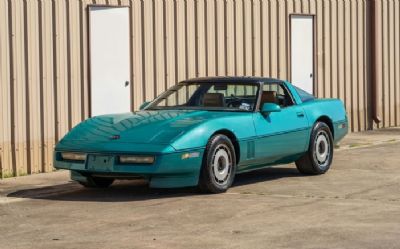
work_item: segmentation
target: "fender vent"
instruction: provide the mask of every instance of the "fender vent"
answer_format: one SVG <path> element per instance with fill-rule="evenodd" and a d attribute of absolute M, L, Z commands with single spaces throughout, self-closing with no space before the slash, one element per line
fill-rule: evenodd
<path fill-rule="evenodd" d="M 254 141 L 251 141 L 247 142 L 247 157 L 248 159 L 256 157 L 255 156 L 255 143 Z"/>

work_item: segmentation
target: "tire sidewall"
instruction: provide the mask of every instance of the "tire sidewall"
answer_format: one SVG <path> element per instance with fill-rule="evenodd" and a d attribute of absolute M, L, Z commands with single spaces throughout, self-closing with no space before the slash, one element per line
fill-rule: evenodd
<path fill-rule="evenodd" d="M 334 149 L 333 144 L 333 138 L 332 133 L 328 125 L 322 122 L 317 122 L 313 128 L 310 141 L 309 150 L 309 156 L 311 160 L 313 168 L 319 173 L 324 173 L 329 170 L 333 160 Z M 328 140 L 330 152 L 326 166 L 321 166 L 319 162 L 317 161 L 315 157 L 316 149 L 314 145 L 314 143 L 317 138 L 317 136 L 320 131 L 325 131 L 328 136 Z"/>
<path fill-rule="evenodd" d="M 236 156 L 235 152 L 234 147 L 231 141 L 228 137 L 224 135 L 219 134 L 212 137 L 207 145 L 205 153 L 203 159 L 203 163 L 200 176 L 200 187 L 209 191 L 213 193 L 218 193 L 225 192 L 233 183 L 236 172 Z M 230 151 L 232 163 L 231 170 L 228 180 L 223 184 L 217 183 L 214 177 L 214 171 L 213 173 L 212 163 L 216 148 L 221 144 L 225 144 Z"/>

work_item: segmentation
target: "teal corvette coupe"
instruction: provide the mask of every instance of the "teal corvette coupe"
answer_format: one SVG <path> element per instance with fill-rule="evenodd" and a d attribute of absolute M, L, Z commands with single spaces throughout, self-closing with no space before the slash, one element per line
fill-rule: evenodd
<path fill-rule="evenodd" d="M 99 116 L 87 119 L 71 130 L 56 146 L 54 154 L 54 164 L 57 169 L 67 169 L 71 171 L 71 178 L 87 187 L 109 187 L 115 179 L 148 179 L 151 188 L 168 188 L 197 186 L 205 192 L 218 193 L 226 191 L 232 184 L 236 174 L 274 165 L 290 163 L 294 162 L 301 173 L 314 175 L 326 173 L 332 164 L 334 145 L 348 133 L 347 116 L 342 102 L 337 99 L 318 99 L 288 82 L 275 79 L 250 77 L 212 77 L 186 80 L 169 89 L 151 102 L 143 104 L 140 111 L 129 113 Z"/>

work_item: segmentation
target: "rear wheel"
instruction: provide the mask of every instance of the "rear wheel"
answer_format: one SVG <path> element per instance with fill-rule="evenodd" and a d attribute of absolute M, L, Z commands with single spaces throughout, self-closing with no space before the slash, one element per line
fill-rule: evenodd
<path fill-rule="evenodd" d="M 213 193 L 221 193 L 226 191 L 232 184 L 235 176 L 236 170 L 236 157 L 234 147 L 232 143 L 228 137 L 224 135 L 218 134 L 210 139 L 207 145 L 200 174 L 199 185 L 200 190 L 204 192 Z"/>
<path fill-rule="evenodd" d="M 321 122 L 317 122 L 313 128 L 310 140 L 309 148 L 306 154 L 301 157 L 296 163 L 297 168 L 301 173 L 315 175 L 322 174 L 326 173 L 329 169 L 331 165 L 333 157 L 333 139 L 331 131 L 327 124 Z"/>
<path fill-rule="evenodd" d="M 98 177 L 94 177 L 88 176 L 86 182 L 83 182 L 79 181 L 79 183 L 85 187 L 90 188 L 106 188 L 110 186 L 114 181 L 114 179 L 112 178 Z"/>

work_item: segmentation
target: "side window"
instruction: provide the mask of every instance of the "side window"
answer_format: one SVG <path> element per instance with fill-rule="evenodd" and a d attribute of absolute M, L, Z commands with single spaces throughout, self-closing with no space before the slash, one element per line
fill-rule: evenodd
<path fill-rule="evenodd" d="M 279 83 L 265 83 L 263 87 L 263 94 L 268 95 L 273 95 L 275 99 L 274 100 L 275 102 L 283 108 L 288 107 L 294 105 L 293 101 L 290 94 L 289 95 L 288 90 Z"/>
<path fill-rule="evenodd" d="M 296 90 L 302 102 L 307 102 L 315 99 L 315 97 L 307 92 L 295 86 L 293 86 Z"/>
<path fill-rule="evenodd" d="M 223 95 L 223 102 L 224 100 L 223 106 L 226 108 L 245 110 L 248 111 L 253 110 L 256 103 L 258 90 L 258 85 L 232 84 L 223 84 L 219 83 L 212 86 L 210 88 L 206 93 L 216 94 L 215 93 Z"/>

